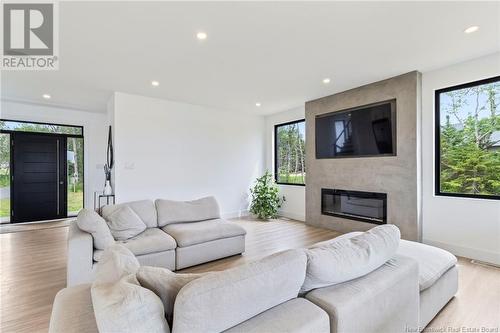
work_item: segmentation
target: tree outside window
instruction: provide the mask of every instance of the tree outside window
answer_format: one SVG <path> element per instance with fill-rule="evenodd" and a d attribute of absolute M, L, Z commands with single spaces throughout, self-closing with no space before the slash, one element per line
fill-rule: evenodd
<path fill-rule="evenodd" d="M 443 195 L 482 198 L 500 199 L 500 76 L 490 79 L 484 80 L 436 91 L 436 149 L 437 153 L 436 164 L 436 195 Z"/>
<path fill-rule="evenodd" d="M 305 120 L 301 120 L 275 126 L 275 179 L 278 184 L 301 185 L 305 185 L 305 178 L 306 174 L 305 163 Z"/>

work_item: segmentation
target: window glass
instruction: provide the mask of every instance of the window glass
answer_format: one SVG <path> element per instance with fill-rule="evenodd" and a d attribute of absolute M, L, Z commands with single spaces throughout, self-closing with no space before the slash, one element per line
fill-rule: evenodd
<path fill-rule="evenodd" d="M 67 204 L 68 206 L 67 211 L 69 216 L 77 215 L 79 211 L 83 208 L 83 138 L 68 137 L 67 140 L 67 192 Z"/>
<path fill-rule="evenodd" d="M 79 136 L 83 135 L 83 131 L 82 127 L 74 126 L 70 126 L 50 124 L 43 124 L 28 122 L 24 122 L 5 120 L 0 120 L 0 130 L 9 131 L 39 132 L 44 133 L 75 135 Z"/>
<path fill-rule="evenodd" d="M 436 126 L 437 148 L 438 153 L 436 167 L 437 180 L 436 185 L 436 194 L 441 195 L 493 198 L 500 198 L 500 77 L 484 80 L 455 87 L 448 88 L 436 91 L 436 120 L 440 126 Z"/>
<path fill-rule="evenodd" d="M 6 133 L 0 133 L 0 222 L 8 222 L 10 219 L 10 153 L 10 135 Z"/>
<path fill-rule="evenodd" d="M 305 177 L 306 173 L 305 166 L 305 120 L 288 123 L 275 126 L 275 179 L 278 184 L 305 185 Z"/>

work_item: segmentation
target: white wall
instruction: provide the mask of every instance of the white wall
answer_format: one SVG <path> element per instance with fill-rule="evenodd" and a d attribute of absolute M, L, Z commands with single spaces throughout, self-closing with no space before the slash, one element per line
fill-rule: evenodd
<path fill-rule="evenodd" d="M 500 75 L 500 52 L 493 55 L 432 71 L 423 73 L 422 82 L 422 152 L 423 174 L 423 241 L 449 250 L 457 255 L 500 264 L 500 201 L 477 199 L 444 197 L 434 196 L 434 92 L 438 89 Z"/>
<path fill-rule="evenodd" d="M 103 166 L 105 162 L 105 157 L 107 133 L 106 131 L 107 123 L 106 114 L 80 111 L 71 109 L 17 102 L 2 100 L 1 103 L 0 118 L 4 119 L 41 122 L 83 126 L 84 128 L 84 170 L 85 194 L 84 203 L 86 208 L 93 208 L 93 195 L 94 191 L 102 191 L 104 183 L 104 177 Z"/>
<path fill-rule="evenodd" d="M 245 214 L 248 207 L 248 190 L 257 176 L 261 175 L 264 164 L 264 120 L 262 116 L 247 115 L 216 110 L 211 108 L 122 93 L 115 93 L 114 98 L 115 178 L 115 190 L 118 202 L 142 199 L 167 198 L 177 200 L 189 200 L 208 195 L 215 195 L 219 201 L 223 215 L 229 217 Z"/>
<path fill-rule="evenodd" d="M 274 167 L 274 127 L 275 125 L 305 118 L 305 109 L 304 105 L 299 107 L 282 112 L 270 115 L 266 117 L 266 169 L 272 172 Z M 280 215 L 301 221 L 305 221 L 305 186 L 283 185 L 279 185 L 281 195 L 285 196 L 286 200 L 280 210 Z"/>

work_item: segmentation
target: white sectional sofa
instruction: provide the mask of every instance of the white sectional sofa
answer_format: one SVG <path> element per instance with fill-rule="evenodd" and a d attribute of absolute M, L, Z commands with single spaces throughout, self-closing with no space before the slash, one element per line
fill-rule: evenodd
<path fill-rule="evenodd" d="M 172 333 L 197 332 L 299 332 L 364 333 L 421 331 L 457 291 L 457 277 L 456 258 L 446 251 L 415 242 L 399 241 L 394 245 L 394 231 L 381 235 L 379 226 L 368 233 L 351 233 L 326 242 L 319 243 L 308 249 L 287 250 L 248 264 L 218 272 L 207 273 L 183 285 L 172 302 L 173 316 L 168 324 Z M 87 284 L 64 289 L 55 298 L 49 333 L 68 332 L 97 332 L 99 325 L 93 312 L 91 292 L 93 286 Z"/>
<path fill-rule="evenodd" d="M 159 199 L 154 202 L 149 200 L 137 201 L 102 207 L 102 220 L 95 212 L 87 210 L 81 211 L 76 221 L 70 224 L 68 240 L 67 281 L 68 286 L 92 282 L 95 274 L 96 265 L 99 261 L 105 247 L 117 243 L 122 244 L 134 254 L 142 265 L 162 267 L 172 270 L 176 270 L 229 256 L 243 253 L 245 249 L 245 229 L 238 225 L 220 218 L 220 213 L 218 203 L 214 197 L 208 197 L 185 202 Z M 144 230 L 137 235 L 124 240 L 116 240 L 107 228 L 113 218 L 123 209 L 129 207 L 144 225 Z M 127 226 L 120 223 L 121 232 L 126 232 Z"/>

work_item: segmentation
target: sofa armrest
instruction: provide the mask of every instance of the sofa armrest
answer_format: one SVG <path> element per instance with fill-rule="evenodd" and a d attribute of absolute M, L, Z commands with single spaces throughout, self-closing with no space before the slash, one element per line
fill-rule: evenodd
<path fill-rule="evenodd" d="M 98 333 L 98 330 L 94 314 L 91 297 L 90 284 L 82 284 L 77 286 L 60 290 L 54 300 L 49 328 L 49 333 Z"/>
<path fill-rule="evenodd" d="M 79 229 L 75 221 L 70 222 L 68 237 L 67 269 L 67 287 L 84 283 L 88 283 L 92 281 L 94 277 L 93 251 L 94 251 L 92 235 Z"/>
<path fill-rule="evenodd" d="M 404 332 L 418 328 L 419 302 L 418 266 L 416 261 L 407 257 L 397 256 L 374 271 L 360 278 L 332 286 L 316 289 L 307 294 L 306 298 L 320 307 L 330 315 L 330 327 L 332 333 L 351 332 Z"/>

